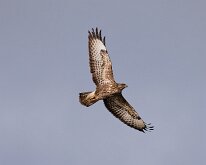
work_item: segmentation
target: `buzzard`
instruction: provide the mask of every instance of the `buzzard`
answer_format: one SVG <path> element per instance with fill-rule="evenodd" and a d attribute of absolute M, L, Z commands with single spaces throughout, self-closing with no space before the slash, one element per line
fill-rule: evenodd
<path fill-rule="evenodd" d="M 106 48 L 105 37 L 103 39 L 101 34 L 101 30 L 99 31 L 97 27 L 96 29 L 88 32 L 89 33 L 88 37 L 89 57 L 90 71 L 92 74 L 92 78 L 96 86 L 96 90 L 91 92 L 87 92 L 79 93 L 79 100 L 81 104 L 88 107 L 100 100 L 104 100 L 103 101 L 106 107 L 114 116 L 118 118 L 124 123 L 133 128 L 143 132 L 145 131 L 153 130 L 153 126 L 150 124 L 146 124 L 135 110 L 125 99 L 122 94 L 122 90 L 128 86 L 123 83 L 116 83 L 113 76 L 112 65 L 108 52 Z"/>

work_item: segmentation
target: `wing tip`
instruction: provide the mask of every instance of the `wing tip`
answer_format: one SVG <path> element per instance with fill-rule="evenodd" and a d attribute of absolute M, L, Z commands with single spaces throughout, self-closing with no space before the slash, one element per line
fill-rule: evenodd
<path fill-rule="evenodd" d="M 89 35 L 88 36 L 89 39 L 98 39 L 103 42 L 103 43 L 106 47 L 105 36 L 102 38 L 102 30 L 101 29 L 99 30 L 97 26 L 95 29 L 93 27 L 91 31 L 88 31 Z"/>
<path fill-rule="evenodd" d="M 148 123 L 144 123 L 145 125 L 145 129 L 144 127 L 141 131 L 145 133 L 145 131 L 150 132 L 153 130 L 154 130 L 154 126 L 151 125 L 151 123 L 146 124 Z"/>

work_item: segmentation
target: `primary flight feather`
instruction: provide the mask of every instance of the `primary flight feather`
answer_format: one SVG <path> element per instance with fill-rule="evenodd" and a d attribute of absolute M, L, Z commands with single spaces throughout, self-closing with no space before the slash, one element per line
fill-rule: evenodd
<path fill-rule="evenodd" d="M 96 90 L 91 92 L 84 92 L 79 94 L 79 99 L 81 104 L 88 107 L 100 100 L 104 100 L 103 101 L 106 107 L 113 115 L 119 119 L 124 123 L 129 126 L 133 128 L 143 132 L 146 130 L 153 130 L 153 126 L 144 122 L 139 115 L 135 110 L 126 100 L 122 95 L 122 90 L 128 86 L 123 83 L 116 83 L 113 76 L 112 65 L 108 52 L 106 48 L 105 37 L 102 38 L 101 31 L 96 28 L 95 30 L 89 31 L 88 39 L 89 55 L 90 72 L 92 73 L 92 79 L 96 86 Z"/>

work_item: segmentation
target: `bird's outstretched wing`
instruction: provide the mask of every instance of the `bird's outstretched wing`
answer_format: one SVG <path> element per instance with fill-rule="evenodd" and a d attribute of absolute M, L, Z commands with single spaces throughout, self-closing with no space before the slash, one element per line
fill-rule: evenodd
<path fill-rule="evenodd" d="M 146 131 L 153 130 L 153 126 L 149 125 L 151 124 L 146 124 L 141 118 L 137 112 L 134 109 L 125 99 L 122 95 L 121 93 L 117 93 L 103 100 L 106 107 L 114 116 L 118 118 L 123 122 L 129 126 L 133 128 L 143 132 Z"/>
<path fill-rule="evenodd" d="M 89 30 L 88 41 L 89 53 L 90 71 L 92 73 L 92 77 L 94 82 L 97 86 L 115 82 L 113 75 L 112 66 L 112 64 L 107 51 L 105 43 L 105 36 L 103 39 L 101 35 L 101 29 L 99 32 L 97 28 L 95 29 L 97 30 L 92 29 L 91 33 Z"/>

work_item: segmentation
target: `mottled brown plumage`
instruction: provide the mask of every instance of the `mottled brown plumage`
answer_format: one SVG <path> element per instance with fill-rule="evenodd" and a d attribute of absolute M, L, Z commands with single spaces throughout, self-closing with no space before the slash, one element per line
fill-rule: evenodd
<path fill-rule="evenodd" d="M 129 126 L 138 130 L 144 132 L 144 130 L 153 130 L 153 126 L 144 122 L 139 115 L 129 103 L 125 99 L 122 95 L 122 90 L 128 86 L 122 83 L 116 83 L 113 76 L 112 65 L 107 49 L 106 50 L 105 37 L 103 39 L 101 35 L 101 29 L 99 32 L 97 28 L 95 30 L 89 31 L 88 41 L 89 53 L 89 57 L 90 71 L 92 74 L 92 78 L 96 86 L 96 90 L 92 92 L 84 92 L 79 94 L 79 100 L 81 104 L 88 107 L 90 106 L 99 100 L 103 100 L 106 107 L 113 115 Z"/>

